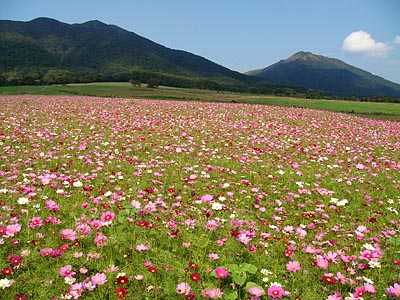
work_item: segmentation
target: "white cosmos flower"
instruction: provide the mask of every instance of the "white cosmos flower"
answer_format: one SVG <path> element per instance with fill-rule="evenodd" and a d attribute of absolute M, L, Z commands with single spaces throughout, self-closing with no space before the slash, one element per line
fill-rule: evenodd
<path fill-rule="evenodd" d="M 344 205 L 348 204 L 348 200 L 346 199 L 344 199 L 339 201 L 335 204 L 338 206 L 346 206 Z"/>
<path fill-rule="evenodd" d="M 372 245 L 368 243 L 364 243 L 366 244 L 363 244 L 363 247 L 367 250 L 372 250 L 370 251 L 375 250 L 375 247 Z"/>
<path fill-rule="evenodd" d="M 373 269 L 376 268 L 381 268 L 381 266 L 380 262 L 374 261 L 369 261 L 368 263 L 369 267 Z"/>
<path fill-rule="evenodd" d="M 216 202 L 212 204 L 212 209 L 215 210 L 222 210 L 222 205 L 219 203 Z"/>
<path fill-rule="evenodd" d="M 76 278 L 70 277 L 65 277 L 64 280 L 65 284 L 70 285 L 72 285 L 76 280 Z"/>
<path fill-rule="evenodd" d="M 83 185 L 84 184 L 80 181 L 75 181 L 74 183 L 73 181 L 73 186 L 76 187 L 82 187 Z"/>
<path fill-rule="evenodd" d="M 5 278 L 4 279 L 0 279 L 0 288 L 5 289 L 6 287 L 10 287 L 11 285 L 11 283 L 9 279 Z"/>
<path fill-rule="evenodd" d="M 28 203 L 29 201 L 30 200 L 26 197 L 21 197 L 17 200 L 18 204 L 23 205 Z"/>

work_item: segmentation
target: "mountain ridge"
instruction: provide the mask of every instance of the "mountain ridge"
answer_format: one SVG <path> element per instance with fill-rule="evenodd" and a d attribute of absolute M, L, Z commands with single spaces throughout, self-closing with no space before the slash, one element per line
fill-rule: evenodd
<path fill-rule="evenodd" d="M 104 80 L 120 81 L 132 78 L 142 80 L 158 74 L 167 84 L 176 85 L 204 85 L 209 88 L 218 87 L 242 88 L 249 84 L 258 84 L 263 81 L 229 69 L 200 56 L 186 51 L 168 48 L 139 35 L 114 25 L 104 23 L 98 20 L 92 20 L 79 24 L 67 24 L 51 18 L 41 17 L 26 22 L 18 21 L 0 20 L 0 72 L 4 73 L 23 68 L 37 68 L 41 73 L 44 66 L 37 60 L 33 58 L 37 55 L 41 57 L 47 52 L 49 62 L 53 61 L 55 67 L 62 70 L 64 74 L 70 73 L 89 72 L 95 77 L 96 74 L 102 74 Z M 274 83 L 261 83 L 267 86 L 274 86 Z M 32 58 L 31 62 L 27 65 L 27 58 Z M 16 51 L 16 40 L 19 40 L 18 46 Z M 52 60 L 58 58 L 57 63 Z"/>
<path fill-rule="evenodd" d="M 338 59 L 316 54 L 309 52 L 299 51 L 288 58 L 277 62 L 265 68 L 249 71 L 244 74 L 252 76 L 256 76 L 266 80 L 270 80 L 284 84 L 299 85 L 309 89 L 320 90 L 332 95 L 351 96 L 373 96 L 379 94 L 395 97 L 400 97 L 400 84 L 395 83 L 361 69 L 348 64 Z"/>

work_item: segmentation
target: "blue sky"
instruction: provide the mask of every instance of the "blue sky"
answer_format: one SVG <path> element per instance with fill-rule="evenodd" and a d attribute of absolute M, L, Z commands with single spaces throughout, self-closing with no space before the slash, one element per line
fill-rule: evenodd
<path fill-rule="evenodd" d="M 202 56 L 236 71 L 244 72 L 249 70 L 268 66 L 299 51 L 307 51 L 339 59 L 400 84 L 400 0 L 394 0 L 258 0 L 239 1 L 231 0 L 154 0 L 150 1 L 120 0 L 109 1 L 97 0 L 0 0 L 0 19 L 27 21 L 41 16 L 54 18 L 66 23 L 79 23 L 96 19 L 105 23 L 116 25 L 171 48 L 185 50 Z"/>

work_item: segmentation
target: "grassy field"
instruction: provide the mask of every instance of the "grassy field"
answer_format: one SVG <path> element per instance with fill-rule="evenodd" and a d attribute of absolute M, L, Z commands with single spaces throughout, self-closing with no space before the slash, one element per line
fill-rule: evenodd
<path fill-rule="evenodd" d="M 226 103 L 71 96 L 16 95 L 0 97 L 0 299 L 37 300 L 47 299 L 112 300 L 187 300 L 191 299 L 256 300 L 392 300 L 399 299 L 400 281 L 399 156 L 400 122 L 385 122 L 343 114 L 288 107 Z"/>
<path fill-rule="evenodd" d="M 14 86 L 0 87 L 0 95 L 26 94 L 39 95 L 75 95 L 126 98 L 139 98 L 169 100 L 204 101 L 209 102 L 231 102 L 282 106 L 289 107 L 298 107 L 354 114 L 376 119 L 400 121 L 400 105 L 392 103 L 357 102 L 353 101 L 339 101 L 319 99 L 307 99 L 263 96 L 251 94 L 226 92 L 219 92 L 207 90 L 177 88 L 161 86 L 155 89 L 150 89 L 143 85 L 139 87 L 132 87 L 130 83 L 121 82 L 117 83 L 106 82 L 102 83 L 75 84 L 44 86 Z"/>

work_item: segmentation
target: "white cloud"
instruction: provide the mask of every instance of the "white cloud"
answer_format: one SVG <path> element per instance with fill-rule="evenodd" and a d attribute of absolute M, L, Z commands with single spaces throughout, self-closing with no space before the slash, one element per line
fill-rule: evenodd
<path fill-rule="evenodd" d="M 382 42 L 376 42 L 369 33 L 361 30 L 352 33 L 345 38 L 343 42 L 342 49 L 349 52 L 354 53 L 358 53 L 365 54 L 369 56 L 384 56 L 391 48 L 390 46 Z"/>
<path fill-rule="evenodd" d="M 394 40 L 395 45 L 396 44 L 400 44 L 400 36 L 398 35 L 397 35 Z"/>

